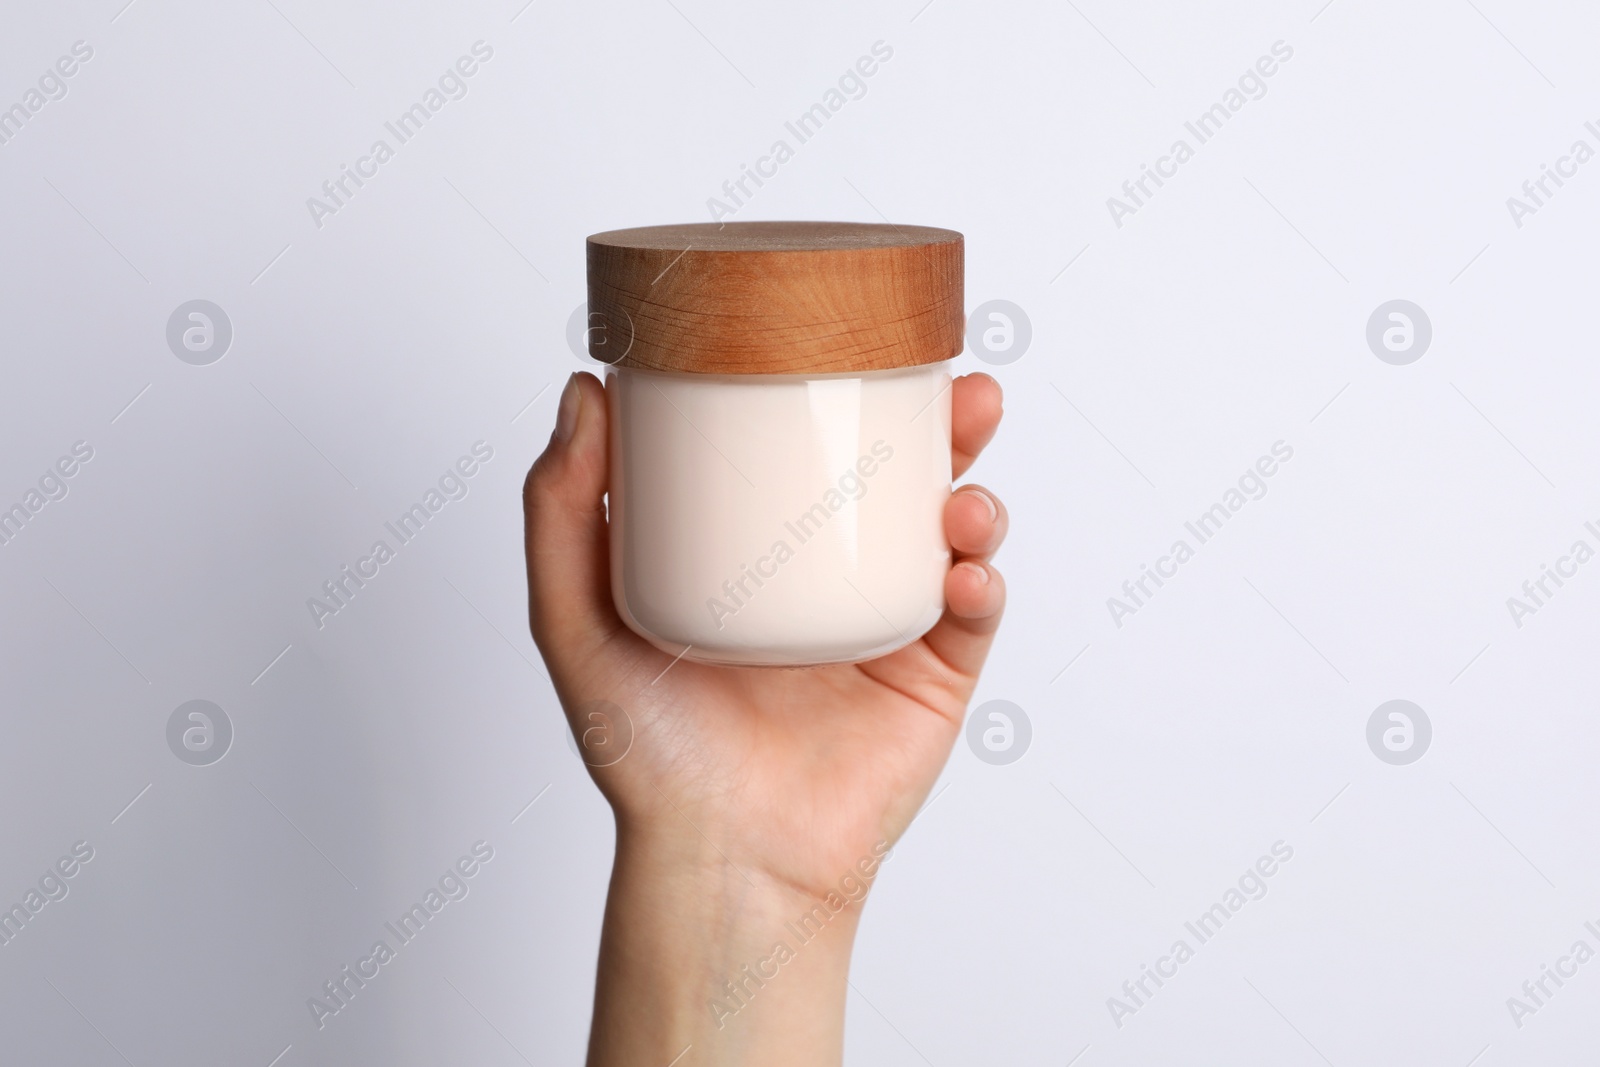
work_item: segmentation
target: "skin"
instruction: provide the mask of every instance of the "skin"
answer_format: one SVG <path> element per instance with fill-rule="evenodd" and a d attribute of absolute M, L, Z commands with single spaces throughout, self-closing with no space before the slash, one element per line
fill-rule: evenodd
<path fill-rule="evenodd" d="M 947 760 L 1002 613 L 1006 588 L 989 560 L 1006 535 L 1007 513 L 992 493 L 965 485 L 948 501 L 943 524 L 955 558 L 945 584 L 947 611 L 923 639 L 871 662 L 801 670 L 726 668 L 674 660 L 625 627 L 612 604 L 604 498 L 607 486 L 607 411 L 604 388 L 593 375 L 575 374 L 563 392 L 551 441 L 529 473 L 524 489 L 531 629 L 595 782 L 615 812 L 616 852 L 602 933 L 588 1062 L 593 1067 L 747 1064 L 813 1067 L 841 1062 L 849 959 L 865 891 L 882 855 L 905 831 Z M 959 479 L 993 436 L 1001 418 L 1001 390 L 989 376 L 975 373 L 953 382 L 952 469 Z M 779 963 L 773 949 L 781 940 L 792 955 Z"/>

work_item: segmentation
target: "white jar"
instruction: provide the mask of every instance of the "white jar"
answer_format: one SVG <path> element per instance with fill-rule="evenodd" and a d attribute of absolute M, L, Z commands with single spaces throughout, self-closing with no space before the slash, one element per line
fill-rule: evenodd
<path fill-rule="evenodd" d="M 951 359 L 961 347 L 960 236 L 950 231 L 840 224 L 749 223 L 619 231 L 590 238 L 590 353 L 617 356 L 606 381 L 611 429 L 609 505 L 611 576 L 615 606 L 628 626 L 673 656 L 724 665 L 801 666 L 860 661 L 887 654 L 919 638 L 940 619 L 950 558 L 941 515 L 951 492 Z"/>

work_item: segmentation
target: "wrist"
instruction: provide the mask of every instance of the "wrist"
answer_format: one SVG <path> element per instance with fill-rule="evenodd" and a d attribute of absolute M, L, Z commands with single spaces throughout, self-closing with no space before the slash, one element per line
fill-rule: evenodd
<path fill-rule="evenodd" d="M 591 1065 L 669 1061 L 692 1045 L 695 1064 L 759 1062 L 774 1065 L 838 1063 L 842 1051 L 842 1025 L 850 955 L 868 884 L 856 871 L 841 872 L 840 888 L 820 894 L 734 860 L 681 818 L 677 823 L 619 821 L 616 854 L 602 940 L 595 1029 L 591 1037 Z"/>

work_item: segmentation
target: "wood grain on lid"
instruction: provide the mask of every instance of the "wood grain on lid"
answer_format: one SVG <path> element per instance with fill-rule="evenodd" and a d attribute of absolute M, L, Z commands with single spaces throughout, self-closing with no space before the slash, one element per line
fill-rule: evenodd
<path fill-rule="evenodd" d="M 596 359 L 622 366 L 691 373 L 825 373 L 909 367 L 951 359 L 963 349 L 963 237 L 958 232 L 930 227 L 828 222 L 733 222 L 672 225 L 610 231 L 587 238 L 589 350 Z"/>

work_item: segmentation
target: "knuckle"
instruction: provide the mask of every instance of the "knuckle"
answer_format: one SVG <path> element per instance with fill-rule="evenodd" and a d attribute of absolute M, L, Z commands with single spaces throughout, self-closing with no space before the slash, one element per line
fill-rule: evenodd
<path fill-rule="evenodd" d="M 530 468 L 525 478 L 523 488 L 524 505 L 531 508 L 548 499 L 552 493 L 556 480 L 556 474 L 550 454 L 547 452 L 540 455 Z"/>

